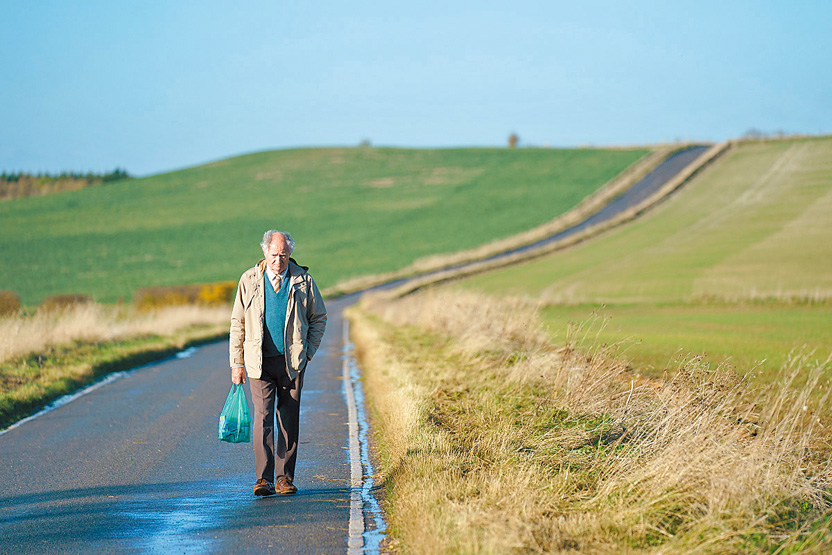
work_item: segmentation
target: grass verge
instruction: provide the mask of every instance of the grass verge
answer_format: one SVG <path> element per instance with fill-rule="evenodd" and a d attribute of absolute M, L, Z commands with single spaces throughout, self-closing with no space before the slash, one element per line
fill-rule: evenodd
<path fill-rule="evenodd" d="M 579 552 L 584 553 L 825 553 L 832 547 L 829 523 L 832 516 L 832 474 L 826 416 L 829 384 L 820 382 L 824 368 L 798 358 L 789 361 L 776 384 L 764 388 L 724 368 L 713 369 L 691 358 L 670 381 L 636 380 L 610 350 L 586 338 L 571 337 L 563 346 L 552 345 L 533 305 L 456 292 L 419 294 L 395 301 L 369 300 L 349 313 L 356 350 L 364 370 L 387 498 L 391 535 L 403 551 L 417 553 Z M 796 389 L 792 381 L 801 372 L 811 375 L 804 386 Z"/>
<path fill-rule="evenodd" d="M 132 312 L 122 313 L 120 308 L 97 305 L 82 305 L 55 312 L 40 312 L 26 316 L 17 315 L 0 319 L 0 331 L 3 339 L 0 350 L 0 430 L 56 399 L 96 380 L 107 373 L 127 369 L 169 356 L 189 346 L 212 341 L 227 336 L 227 308 L 173 307 L 150 313 L 137 314 Z"/>
<path fill-rule="evenodd" d="M 149 336 L 125 340 L 90 343 L 79 342 L 50 349 L 46 354 L 32 354 L 0 364 L 0 430 L 43 407 L 60 396 L 71 393 L 109 373 L 128 369 L 168 357 L 186 348 L 220 339 L 227 336 L 227 326 L 203 326 L 180 331 L 171 337 Z"/>

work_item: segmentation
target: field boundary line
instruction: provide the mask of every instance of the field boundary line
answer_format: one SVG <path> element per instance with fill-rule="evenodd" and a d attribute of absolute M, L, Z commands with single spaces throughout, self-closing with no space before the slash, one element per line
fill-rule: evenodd
<path fill-rule="evenodd" d="M 652 195 L 633 207 L 604 222 L 587 228 L 580 232 L 555 242 L 500 258 L 475 262 L 464 267 L 433 274 L 421 278 L 417 277 L 393 289 L 387 294 L 393 297 L 401 297 L 428 286 L 531 260 L 572 246 L 599 235 L 604 232 L 630 221 L 659 204 L 717 158 L 729 150 L 733 145 L 733 141 L 726 141 L 714 145 L 667 182 Z"/>
<path fill-rule="evenodd" d="M 682 142 L 676 145 L 654 147 L 651 152 L 626 168 L 600 188 L 585 198 L 574 208 L 550 221 L 507 238 L 502 239 L 468 250 L 455 253 L 435 255 L 418 260 L 406 267 L 396 271 L 386 273 L 360 277 L 331 286 L 321 291 L 325 297 L 332 298 L 360 292 L 395 281 L 408 278 L 417 278 L 421 274 L 439 271 L 460 264 L 474 263 L 502 253 L 526 246 L 556 234 L 577 224 L 598 212 L 648 174 L 674 153 L 694 145 Z"/>

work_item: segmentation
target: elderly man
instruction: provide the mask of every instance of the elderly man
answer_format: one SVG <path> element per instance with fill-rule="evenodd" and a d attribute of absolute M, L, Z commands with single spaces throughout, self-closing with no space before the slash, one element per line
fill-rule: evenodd
<path fill-rule="evenodd" d="M 265 258 L 241 275 L 231 316 L 230 339 L 231 380 L 236 384 L 245 383 L 248 375 L 254 408 L 253 428 L 256 480 L 253 495 L 293 494 L 298 490 L 293 483 L 297 451 L 300 401 L 305 369 L 321 343 L 327 320 L 326 309 L 320 293 L 307 267 L 299 266 L 291 256 L 295 243 L 288 233 L 269 229 L 264 235 L 261 245 Z M 275 408 L 279 428 L 275 445 Z"/>

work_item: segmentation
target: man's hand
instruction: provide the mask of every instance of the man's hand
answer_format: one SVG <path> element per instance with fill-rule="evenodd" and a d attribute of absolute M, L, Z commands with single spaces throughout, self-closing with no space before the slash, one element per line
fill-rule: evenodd
<path fill-rule="evenodd" d="M 246 383 L 246 375 L 244 367 L 240 366 L 241 367 L 233 367 L 231 370 L 231 377 L 232 383 L 237 384 L 242 384 Z"/>

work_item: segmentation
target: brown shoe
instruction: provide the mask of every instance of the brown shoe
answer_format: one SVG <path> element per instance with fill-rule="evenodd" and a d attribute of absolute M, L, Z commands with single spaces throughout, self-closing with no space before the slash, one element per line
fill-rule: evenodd
<path fill-rule="evenodd" d="M 254 488 L 254 496 L 264 496 L 275 495 L 276 491 L 274 485 L 270 482 L 265 479 L 261 478 L 256 481 Z"/>
<path fill-rule="evenodd" d="M 297 487 L 293 485 L 292 481 L 288 477 L 284 476 L 281 476 L 277 478 L 275 486 L 278 493 L 286 495 L 293 494 L 297 492 Z"/>

